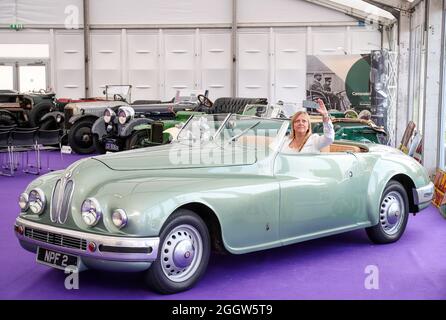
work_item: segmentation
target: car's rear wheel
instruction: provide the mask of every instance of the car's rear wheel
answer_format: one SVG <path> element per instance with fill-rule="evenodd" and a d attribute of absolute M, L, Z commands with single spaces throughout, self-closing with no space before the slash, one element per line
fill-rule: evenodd
<path fill-rule="evenodd" d="M 83 119 L 76 122 L 70 129 L 68 134 L 68 138 L 69 144 L 74 152 L 78 154 L 90 154 L 95 151 L 95 147 L 93 143 L 93 135 L 91 130 L 95 119 Z"/>
<path fill-rule="evenodd" d="M 392 180 L 387 185 L 382 195 L 379 210 L 379 221 L 377 225 L 366 229 L 367 234 L 371 241 L 378 244 L 385 244 L 394 242 L 400 239 L 405 230 L 407 224 L 409 213 L 409 202 L 406 190 L 399 182 Z"/>
<path fill-rule="evenodd" d="M 180 209 L 173 214 L 165 224 L 161 232 L 158 258 L 146 272 L 145 279 L 148 286 L 155 291 L 165 294 L 170 294 L 190 289 L 203 275 L 207 267 L 209 259 L 211 247 L 209 231 L 206 225 L 200 217 L 192 211 L 184 209 Z"/>

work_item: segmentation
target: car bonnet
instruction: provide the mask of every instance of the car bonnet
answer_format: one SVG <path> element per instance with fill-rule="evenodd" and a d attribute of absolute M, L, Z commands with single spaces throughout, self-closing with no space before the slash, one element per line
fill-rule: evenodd
<path fill-rule="evenodd" d="M 229 146 L 231 147 L 224 148 L 212 143 L 207 144 L 203 146 L 190 146 L 180 143 L 174 143 L 172 144 L 155 147 L 151 147 L 94 157 L 96 160 L 100 161 L 113 170 L 127 171 L 140 170 L 162 170 L 198 168 L 205 168 L 231 166 L 251 165 L 256 162 L 256 152 L 251 149 Z"/>

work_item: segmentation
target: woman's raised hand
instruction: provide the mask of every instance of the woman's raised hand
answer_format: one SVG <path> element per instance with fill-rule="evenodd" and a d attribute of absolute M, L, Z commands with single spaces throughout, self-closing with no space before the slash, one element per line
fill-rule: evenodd
<path fill-rule="evenodd" d="M 315 101 L 319 104 L 319 108 L 315 110 L 318 112 L 323 116 L 328 116 L 328 112 L 322 99 L 319 99 Z"/>

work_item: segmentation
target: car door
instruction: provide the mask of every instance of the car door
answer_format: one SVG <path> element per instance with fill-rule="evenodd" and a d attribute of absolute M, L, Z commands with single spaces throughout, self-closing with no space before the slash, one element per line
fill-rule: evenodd
<path fill-rule="evenodd" d="M 360 190 L 359 165 L 357 157 L 353 153 L 345 152 L 335 153 L 305 154 L 293 154 L 279 153 L 275 161 L 274 171 L 280 186 L 280 237 L 285 244 L 318 237 L 323 235 L 336 233 L 344 229 L 353 229 L 362 219 L 364 196 Z"/>

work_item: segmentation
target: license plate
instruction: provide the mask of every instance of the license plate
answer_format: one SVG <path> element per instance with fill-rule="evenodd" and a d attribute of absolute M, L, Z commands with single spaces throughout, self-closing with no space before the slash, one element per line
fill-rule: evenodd
<path fill-rule="evenodd" d="M 37 254 L 37 259 L 36 257 L 37 262 L 45 265 L 60 269 L 65 270 L 65 268 L 69 266 L 73 266 L 77 268 L 79 267 L 79 257 L 71 255 L 54 251 L 39 247 Z"/>
<path fill-rule="evenodd" d="M 119 147 L 116 143 L 115 141 L 111 140 L 107 140 L 105 144 L 105 149 L 109 151 L 119 151 Z"/>

